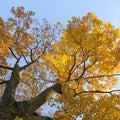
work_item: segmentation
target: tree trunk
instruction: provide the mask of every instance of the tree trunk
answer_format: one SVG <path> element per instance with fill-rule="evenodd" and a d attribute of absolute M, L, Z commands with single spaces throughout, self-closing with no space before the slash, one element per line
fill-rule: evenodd
<path fill-rule="evenodd" d="M 15 94 L 16 88 L 18 85 L 20 81 L 20 67 L 16 64 L 12 70 L 12 72 L 10 80 L 6 83 L 6 87 L 3 95 L 1 100 L 2 104 L 10 104 L 8 103 L 13 104 L 15 103 Z"/>
<path fill-rule="evenodd" d="M 12 70 L 12 72 L 10 80 L 6 83 L 6 87 L 0 102 L 0 120 L 51 120 L 53 119 L 48 117 L 42 116 L 36 116 L 35 111 L 37 109 L 47 101 L 51 98 L 52 95 L 56 92 L 60 94 L 61 94 L 61 85 L 58 83 L 48 88 L 35 97 L 27 101 L 17 102 L 15 99 L 15 94 L 16 88 L 18 85 L 20 81 L 20 73 L 23 69 L 25 67 L 20 67 L 18 64 L 19 60 L 18 60 L 13 68 L 3 67 L 3 68 L 7 69 Z M 20 118 L 22 119 L 19 119 Z"/>
<path fill-rule="evenodd" d="M 17 102 L 15 100 L 14 104 L 13 102 L 9 102 L 5 104 L 3 104 L 5 103 L 1 101 L 0 104 L 0 120 L 13 120 L 18 117 L 24 120 L 51 120 L 53 119 L 48 117 L 42 116 L 37 116 L 33 113 L 35 113 L 34 111 L 37 109 L 47 101 L 49 97 L 50 98 L 52 96 L 51 91 L 54 94 L 56 92 L 61 94 L 61 87 L 59 83 L 56 83 L 56 84 L 48 88 L 41 93 L 37 96 L 27 101 Z"/>

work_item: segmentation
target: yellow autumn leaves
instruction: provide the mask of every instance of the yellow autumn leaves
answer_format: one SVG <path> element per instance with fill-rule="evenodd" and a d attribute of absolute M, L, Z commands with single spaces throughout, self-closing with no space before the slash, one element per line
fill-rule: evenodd
<path fill-rule="evenodd" d="M 79 94 L 81 91 L 106 90 L 110 90 L 117 85 L 118 79 L 114 75 L 115 73 L 119 73 L 120 69 L 120 41 L 120 29 L 117 29 L 109 23 L 106 23 L 98 19 L 98 17 L 92 13 L 89 13 L 84 17 L 82 19 L 74 16 L 68 23 L 66 27 L 63 31 L 60 40 L 52 41 L 55 38 L 54 33 L 55 28 L 52 32 L 50 27 L 47 23 L 42 31 L 37 30 L 34 34 L 25 31 L 29 29 L 32 22 L 32 17 L 33 13 L 29 12 L 25 13 L 24 8 L 20 7 L 15 10 L 13 7 L 11 11 L 18 19 L 20 16 L 24 23 L 20 24 L 17 21 L 17 25 L 20 25 L 18 30 L 16 24 L 16 19 L 9 19 L 9 23 L 6 24 L 0 17 L 0 57 L 3 63 L 5 63 L 5 58 L 4 61 L 2 56 L 7 52 L 10 46 L 12 46 L 13 56 L 19 57 L 22 56 L 23 61 L 29 64 L 29 61 L 32 61 L 40 55 L 40 62 L 37 58 L 38 63 L 34 64 L 24 71 L 21 75 L 21 83 L 26 83 L 30 89 L 27 93 L 26 98 L 29 98 L 31 94 L 36 96 L 38 89 L 37 85 L 44 85 L 52 79 L 54 83 L 54 78 L 58 78 L 60 83 L 62 84 L 63 97 L 57 99 L 60 103 L 64 102 L 64 108 L 68 110 L 68 114 L 64 110 L 61 112 L 59 111 L 55 113 L 56 119 L 63 115 L 63 119 L 67 120 L 73 119 L 75 115 L 86 114 L 87 117 L 83 119 L 87 120 L 95 111 L 98 119 L 100 110 L 102 116 L 107 107 L 109 107 L 110 102 L 118 104 L 118 102 L 114 101 L 111 96 L 110 100 L 108 96 L 104 99 L 105 95 L 96 95 L 90 94 L 77 96 L 75 99 L 75 94 Z M 119 115 L 118 108 L 115 107 L 114 115 L 118 117 Z M 7 30 L 7 27 L 12 32 L 14 40 L 11 40 L 10 34 Z M 19 86 L 20 90 L 23 90 L 24 85 Z M 103 100 L 95 102 L 98 98 Z M 21 118 L 17 117 L 14 119 L 17 120 Z M 7 25 L 6 29 L 3 29 L 5 25 Z M 109 113 L 114 112 L 111 109 Z M 109 105 L 105 100 L 109 101 Z M 109 118 L 106 114 L 106 118 L 109 119 Z M 51 40 L 53 44 L 50 44 Z M 94 104 L 90 104 L 94 101 Z M 104 105 L 102 104 L 107 103 Z"/>
<path fill-rule="evenodd" d="M 119 73 L 120 69 L 119 63 L 120 61 L 120 57 L 119 53 L 120 49 L 119 44 L 120 34 L 120 30 L 115 28 L 110 23 L 106 23 L 100 20 L 93 13 L 89 13 L 81 19 L 74 16 L 71 21 L 69 21 L 67 26 L 62 35 L 60 42 L 54 45 L 54 49 L 49 53 L 46 54 L 46 58 L 49 62 L 48 63 L 52 64 L 53 69 L 57 74 L 63 83 L 63 97 L 59 98 L 60 102 L 64 100 L 63 110 L 56 112 L 55 117 L 57 120 L 59 117 L 63 117 L 63 119 L 72 119 L 73 115 L 84 114 L 84 120 L 90 120 L 102 118 L 105 119 L 116 119 L 120 116 L 119 109 L 117 106 L 120 102 L 117 95 L 110 96 L 105 94 L 94 94 L 90 93 L 86 94 L 80 94 L 74 98 L 75 93 L 79 93 L 82 91 L 88 91 L 101 90 L 101 91 L 113 89 L 117 84 L 118 80 L 113 74 Z M 64 81 L 66 81 L 66 84 L 64 84 Z M 69 97 L 68 95 L 69 92 Z"/>
<path fill-rule="evenodd" d="M 53 46 L 53 49 L 44 56 L 44 58 L 51 66 L 51 67 L 55 73 L 56 72 L 59 78 L 65 80 L 70 76 L 70 80 L 75 79 L 75 74 L 84 78 L 85 78 L 85 76 L 89 77 L 90 76 L 95 76 L 107 74 L 114 74 L 116 66 L 118 66 L 118 61 L 115 57 L 115 53 L 113 56 L 113 52 L 115 48 L 117 43 L 117 38 L 118 40 L 120 36 L 119 31 L 119 29 L 115 29 L 110 23 L 106 23 L 99 20 L 97 16 L 96 16 L 92 13 L 88 13 L 88 15 L 87 15 L 81 19 L 76 17 L 73 17 L 71 21 L 68 22 L 67 28 L 63 31 L 62 36 L 60 41 Z M 103 81 L 104 81 L 104 78 L 99 78 Z"/>
<path fill-rule="evenodd" d="M 7 51 L 8 47 L 10 47 L 12 43 L 12 41 L 10 35 L 10 34 L 7 30 L 6 28 L 5 30 L 6 23 L 2 20 L 4 19 L 0 18 L 0 50 L 1 54 L 3 51 L 5 53 Z"/>

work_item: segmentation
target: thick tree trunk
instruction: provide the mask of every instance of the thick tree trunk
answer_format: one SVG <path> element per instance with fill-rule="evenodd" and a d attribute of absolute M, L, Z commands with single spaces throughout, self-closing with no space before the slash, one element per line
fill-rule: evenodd
<path fill-rule="evenodd" d="M 56 84 L 48 88 L 41 93 L 37 96 L 27 101 L 18 102 L 14 102 L 14 104 L 9 102 L 5 104 L 2 103 L 5 103 L 1 101 L 0 104 L 0 120 L 14 120 L 17 116 L 23 119 L 24 120 L 52 120 L 52 118 L 41 116 L 34 116 L 34 111 L 37 109 L 47 101 L 48 99 L 49 98 L 56 92 L 61 94 L 61 87 L 59 83 L 56 83 Z M 51 93 L 52 91 L 52 94 Z"/>
<path fill-rule="evenodd" d="M 10 105 L 8 106 L 0 106 L 0 120 L 54 120 L 52 118 L 45 116 L 41 116 L 32 114 L 32 113 L 20 115 L 21 110 L 20 112 L 17 107 L 17 106 Z M 15 119 L 18 118 L 20 119 Z"/>
<path fill-rule="evenodd" d="M 0 106 L 0 120 L 52 120 L 54 119 L 44 116 L 35 115 L 31 113 L 30 115 L 30 113 L 28 114 L 25 113 L 21 115 L 20 112 L 23 110 L 20 110 L 16 107 L 19 107 L 15 105 L 13 106 L 14 105 L 11 105 L 7 106 Z M 20 119 L 15 119 L 18 118 Z"/>
<path fill-rule="evenodd" d="M 20 79 L 20 67 L 16 64 L 12 70 L 12 72 L 10 80 L 7 82 L 5 90 L 3 96 L 1 100 L 2 104 L 10 104 L 8 103 L 13 104 L 15 103 L 15 91 L 17 86 L 18 86 Z"/>
<path fill-rule="evenodd" d="M 35 97 L 27 101 L 17 102 L 15 100 L 15 94 L 16 88 L 18 85 L 20 81 L 20 73 L 23 69 L 24 71 L 24 67 L 19 67 L 18 62 L 20 61 L 18 60 L 13 68 L 3 67 L 7 69 L 12 70 L 12 72 L 10 80 L 6 83 L 6 87 L 1 100 L 0 103 L 0 120 L 15 120 L 16 117 L 21 118 L 21 120 L 52 120 L 51 118 L 42 116 L 35 116 L 35 110 L 37 109 L 47 101 L 48 101 L 51 96 L 56 92 L 60 94 L 61 94 L 61 85 L 58 83 L 48 88 Z"/>

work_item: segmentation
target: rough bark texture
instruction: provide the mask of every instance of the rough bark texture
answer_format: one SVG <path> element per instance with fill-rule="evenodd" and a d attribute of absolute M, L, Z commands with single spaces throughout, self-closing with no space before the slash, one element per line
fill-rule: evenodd
<path fill-rule="evenodd" d="M 10 102 L 3 104 L 5 103 L 1 101 L 0 104 L 0 120 L 13 120 L 18 116 L 24 120 L 52 120 L 52 118 L 41 116 L 36 116 L 34 113 L 35 110 L 37 109 L 47 101 L 49 99 L 45 99 L 51 94 L 51 92 L 55 91 L 54 92 L 62 93 L 61 92 L 59 83 L 56 84 L 50 87 L 45 90 L 40 94 L 34 98 L 28 101 L 16 102 L 15 100 L 14 104 L 12 100 L 12 102 Z"/>
<path fill-rule="evenodd" d="M 20 78 L 20 72 L 21 68 L 16 64 L 15 64 L 14 68 L 11 69 L 12 71 L 11 77 L 9 81 L 7 82 L 6 87 L 4 93 L 0 102 L 0 120 L 13 120 L 17 117 L 21 118 L 21 120 L 51 120 L 53 119 L 48 117 L 42 116 L 37 116 L 39 115 L 35 114 L 35 110 L 37 109 L 47 101 L 51 96 L 51 92 L 55 93 L 56 92 L 60 94 L 61 94 L 61 85 L 58 83 L 48 88 L 35 97 L 27 101 L 17 102 L 15 100 L 15 91 L 17 86 L 18 86 Z"/>
<path fill-rule="evenodd" d="M 1 101 L 4 102 L 1 104 L 6 104 L 11 103 L 9 104 L 14 104 L 15 100 L 14 101 L 15 95 L 15 91 L 17 86 L 18 86 L 20 79 L 20 74 L 19 76 L 20 72 L 20 67 L 16 64 L 12 70 L 12 72 L 10 80 L 7 82 L 5 90 Z"/>
<path fill-rule="evenodd" d="M 24 113 L 24 114 L 19 113 L 22 112 L 18 110 L 16 106 L 10 105 L 8 106 L 0 106 L 0 120 L 14 120 L 16 118 L 21 118 L 18 120 L 53 120 L 52 118 L 45 116 L 41 116 L 30 113 L 32 114 L 29 113 L 29 114 Z"/>

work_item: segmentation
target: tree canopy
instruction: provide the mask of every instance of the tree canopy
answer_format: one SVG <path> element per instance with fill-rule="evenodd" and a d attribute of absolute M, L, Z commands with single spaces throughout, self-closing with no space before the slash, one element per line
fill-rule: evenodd
<path fill-rule="evenodd" d="M 25 11 L 23 7 L 19 7 L 10 9 L 13 16 L 5 22 L 1 17 L 0 20 L 0 42 L 1 40 L 0 49 L 0 90 L 1 94 L 0 109 L 0 119 L 6 119 L 8 118 L 16 120 L 20 118 L 24 120 L 33 119 L 48 120 L 46 119 L 65 120 L 73 120 L 79 117 L 84 120 L 109 120 L 107 119 L 116 120 L 120 120 L 120 89 L 115 89 L 118 84 L 120 72 L 120 29 L 114 27 L 111 23 L 107 23 L 102 21 L 93 13 L 89 13 L 85 16 L 81 18 L 74 16 L 72 18 L 65 27 L 59 22 L 54 25 L 50 25 L 46 19 L 43 19 L 43 23 L 39 23 L 38 20 L 34 19 L 34 12 L 30 11 Z M 34 112 L 46 102 L 48 102 L 51 107 L 55 107 L 57 109 L 53 111 L 52 118 L 40 115 L 39 118 L 34 116 Z"/>

